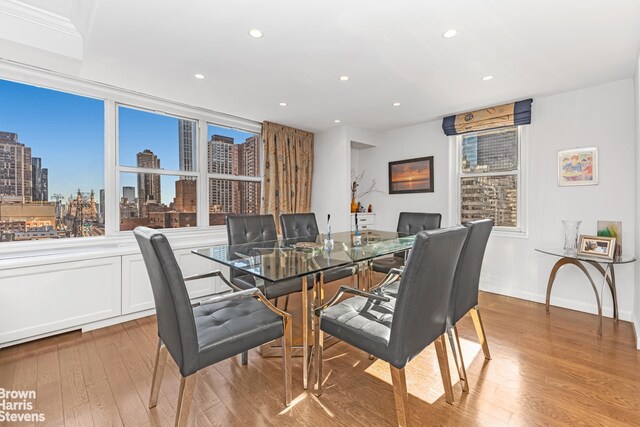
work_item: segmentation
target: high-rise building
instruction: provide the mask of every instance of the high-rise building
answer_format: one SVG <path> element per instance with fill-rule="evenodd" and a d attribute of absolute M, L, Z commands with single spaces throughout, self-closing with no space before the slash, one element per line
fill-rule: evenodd
<path fill-rule="evenodd" d="M 235 152 L 236 152 L 234 164 L 237 169 L 237 175 L 257 177 L 260 173 L 259 168 L 259 137 L 257 135 L 246 139 L 244 143 L 235 145 Z M 234 191 L 234 196 L 240 200 L 234 202 L 235 211 L 250 214 L 255 214 L 259 213 L 260 203 L 260 187 L 259 183 L 243 181 L 245 182 L 235 181 L 237 191 Z"/>
<path fill-rule="evenodd" d="M 139 209 L 142 217 L 146 216 L 147 211 L 146 206 L 149 203 L 161 204 L 161 186 L 160 175 L 154 174 L 138 173 L 137 181 L 138 187 L 138 197 Z M 137 166 L 141 168 L 149 168 L 160 169 L 160 160 L 150 149 L 146 149 L 141 152 L 137 153 Z"/>
<path fill-rule="evenodd" d="M 0 131 L 0 203 L 5 202 L 31 202 L 33 186 L 32 181 L 32 171 L 31 148 L 24 145 L 18 142 L 18 135 L 14 133 Z"/>
<path fill-rule="evenodd" d="M 214 134 L 208 144 L 208 173 L 233 174 L 233 160 L 234 142 L 233 138 Z M 233 213 L 233 194 L 234 190 L 232 181 L 212 178 L 209 183 L 209 206 L 210 212 L 219 213 Z"/>
<path fill-rule="evenodd" d="M 100 218 L 103 224 L 105 221 L 105 190 L 100 188 L 99 193 L 99 208 Z"/>
<path fill-rule="evenodd" d="M 196 122 L 189 120 L 180 119 L 178 122 L 179 142 L 179 163 L 181 171 L 194 171 L 194 144 L 197 133 L 196 132 Z M 181 179 L 194 179 L 191 177 L 184 177 Z"/>
<path fill-rule="evenodd" d="M 123 186 L 122 191 L 123 189 L 122 194 L 123 194 L 121 203 L 135 203 L 135 187 L 131 186 Z"/>
<path fill-rule="evenodd" d="M 32 171 L 32 201 L 48 201 L 48 169 L 42 167 L 42 163 L 41 158 L 37 157 L 31 157 Z"/>
<path fill-rule="evenodd" d="M 178 212 L 196 212 L 197 189 L 195 180 L 187 179 L 183 179 L 175 181 L 175 190 L 174 209 Z"/>

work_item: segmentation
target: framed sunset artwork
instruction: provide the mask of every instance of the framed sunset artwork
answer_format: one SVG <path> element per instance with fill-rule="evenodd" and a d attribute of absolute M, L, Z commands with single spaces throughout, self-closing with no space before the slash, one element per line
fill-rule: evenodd
<path fill-rule="evenodd" d="M 426 192 L 434 192 L 433 156 L 389 162 L 389 194 L 419 193 Z"/>

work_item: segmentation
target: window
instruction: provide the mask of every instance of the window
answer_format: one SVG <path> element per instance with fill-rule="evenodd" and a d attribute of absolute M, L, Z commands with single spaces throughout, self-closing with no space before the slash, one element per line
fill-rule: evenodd
<path fill-rule="evenodd" d="M 457 185 L 459 190 L 458 217 L 461 223 L 483 218 L 493 218 L 496 230 L 515 231 L 523 231 L 522 182 L 521 129 L 517 127 L 508 128 L 461 135 L 457 137 L 458 163 Z"/>
<path fill-rule="evenodd" d="M 209 124 L 207 142 L 208 188 L 209 225 L 221 225 L 225 223 L 225 219 L 228 214 L 258 214 L 260 210 L 261 190 L 260 163 L 261 145 L 259 135 L 242 131 Z"/>
<path fill-rule="evenodd" d="M 195 154 L 197 150 L 197 121 L 135 109 L 123 106 L 118 106 L 118 129 L 120 208 L 119 231 L 130 230 L 138 226 L 145 226 L 153 228 L 180 228 L 197 226 L 197 164 Z"/>
<path fill-rule="evenodd" d="M 104 235 L 104 119 L 104 101 L 19 83 L 0 80 L 0 182 L 0 242 L 61 239 Z"/>

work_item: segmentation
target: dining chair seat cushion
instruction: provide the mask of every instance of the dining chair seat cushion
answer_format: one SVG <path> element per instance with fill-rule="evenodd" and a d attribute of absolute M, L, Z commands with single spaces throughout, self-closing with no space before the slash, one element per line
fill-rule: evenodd
<path fill-rule="evenodd" d="M 284 332 L 282 317 L 272 311 L 256 298 L 249 296 L 244 298 L 217 302 L 194 307 L 193 312 L 195 321 L 199 352 L 198 357 L 198 370 L 243 352 L 247 349 L 257 347 L 283 336 Z"/>
<path fill-rule="evenodd" d="M 276 283 L 268 281 L 258 280 L 260 284 L 257 286 L 263 293 L 267 299 L 277 298 L 283 296 L 296 292 L 300 292 L 302 289 L 302 278 L 295 278 Z M 254 276 L 246 274 L 234 277 L 231 282 L 242 289 L 250 289 L 256 287 L 256 279 Z M 307 286 L 310 290 L 313 286 L 313 279 L 308 279 Z"/>
<path fill-rule="evenodd" d="M 391 331 L 392 320 L 395 304 L 395 298 L 388 302 L 374 302 L 364 297 L 356 296 L 347 299 L 323 311 L 320 327 L 323 331 L 368 353 L 380 358 L 386 359 Z"/>
<path fill-rule="evenodd" d="M 392 268 L 400 268 L 404 266 L 405 262 L 404 257 L 394 256 L 390 256 L 392 257 L 380 258 L 374 260 L 372 266 L 373 271 L 387 274 Z"/>
<path fill-rule="evenodd" d="M 327 283 L 346 278 L 350 277 L 356 273 L 356 269 L 355 265 L 350 265 L 348 266 L 338 267 L 324 272 L 324 283 Z"/>
<path fill-rule="evenodd" d="M 399 292 L 400 280 L 397 280 L 389 284 L 383 286 L 380 290 L 383 295 L 392 298 L 397 298 Z"/>

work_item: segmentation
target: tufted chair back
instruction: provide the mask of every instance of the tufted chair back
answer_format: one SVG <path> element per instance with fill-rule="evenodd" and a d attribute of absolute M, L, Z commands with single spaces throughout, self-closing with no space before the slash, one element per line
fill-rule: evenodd
<path fill-rule="evenodd" d="M 455 275 L 450 304 L 449 317 L 448 321 L 450 325 L 455 325 L 459 319 L 463 317 L 467 312 L 478 304 L 479 281 L 485 250 L 493 225 L 493 219 L 484 219 L 467 222 L 464 226 L 469 230 L 459 260 Z"/>
<path fill-rule="evenodd" d="M 278 239 L 274 218 L 270 213 L 266 215 L 229 215 L 226 220 L 228 239 L 228 244 L 233 245 L 276 240 Z"/>
<path fill-rule="evenodd" d="M 278 239 L 275 222 L 273 215 L 269 214 L 265 215 L 231 215 L 227 216 L 226 221 L 228 240 L 228 245 L 241 245 L 249 243 L 255 243 L 260 242 L 273 241 Z M 230 269 L 230 279 L 232 280 L 242 273 L 234 269 Z"/>
<path fill-rule="evenodd" d="M 177 263 L 173 252 L 165 236 L 158 231 L 145 227 L 138 227 L 133 231 L 139 245 L 149 276 L 153 293 L 157 315 L 158 333 L 160 338 L 175 361 L 184 377 L 198 369 L 198 344 L 195 321 L 188 293 L 186 289 L 181 270 Z"/>
<path fill-rule="evenodd" d="M 400 369 L 427 346 L 445 332 L 449 301 L 456 267 L 467 232 L 465 227 L 459 226 L 450 228 L 428 231 L 422 231 L 418 233 L 409 259 L 402 275 L 394 311 L 389 340 L 389 363 Z"/>
<path fill-rule="evenodd" d="M 411 235 L 415 235 L 420 231 L 437 229 L 440 228 L 442 215 L 438 213 L 402 212 L 400 212 L 397 228 L 397 232 Z M 404 259 L 405 255 L 405 252 L 398 252 L 393 255 Z"/>
<path fill-rule="evenodd" d="M 298 213 L 294 214 L 280 214 L 280 220 L 283 236 L 286 239 L 310 237 L 314 239 L 319 235 L 318 224 L 317 226 L 316 218 L 314 213 Z"/>

